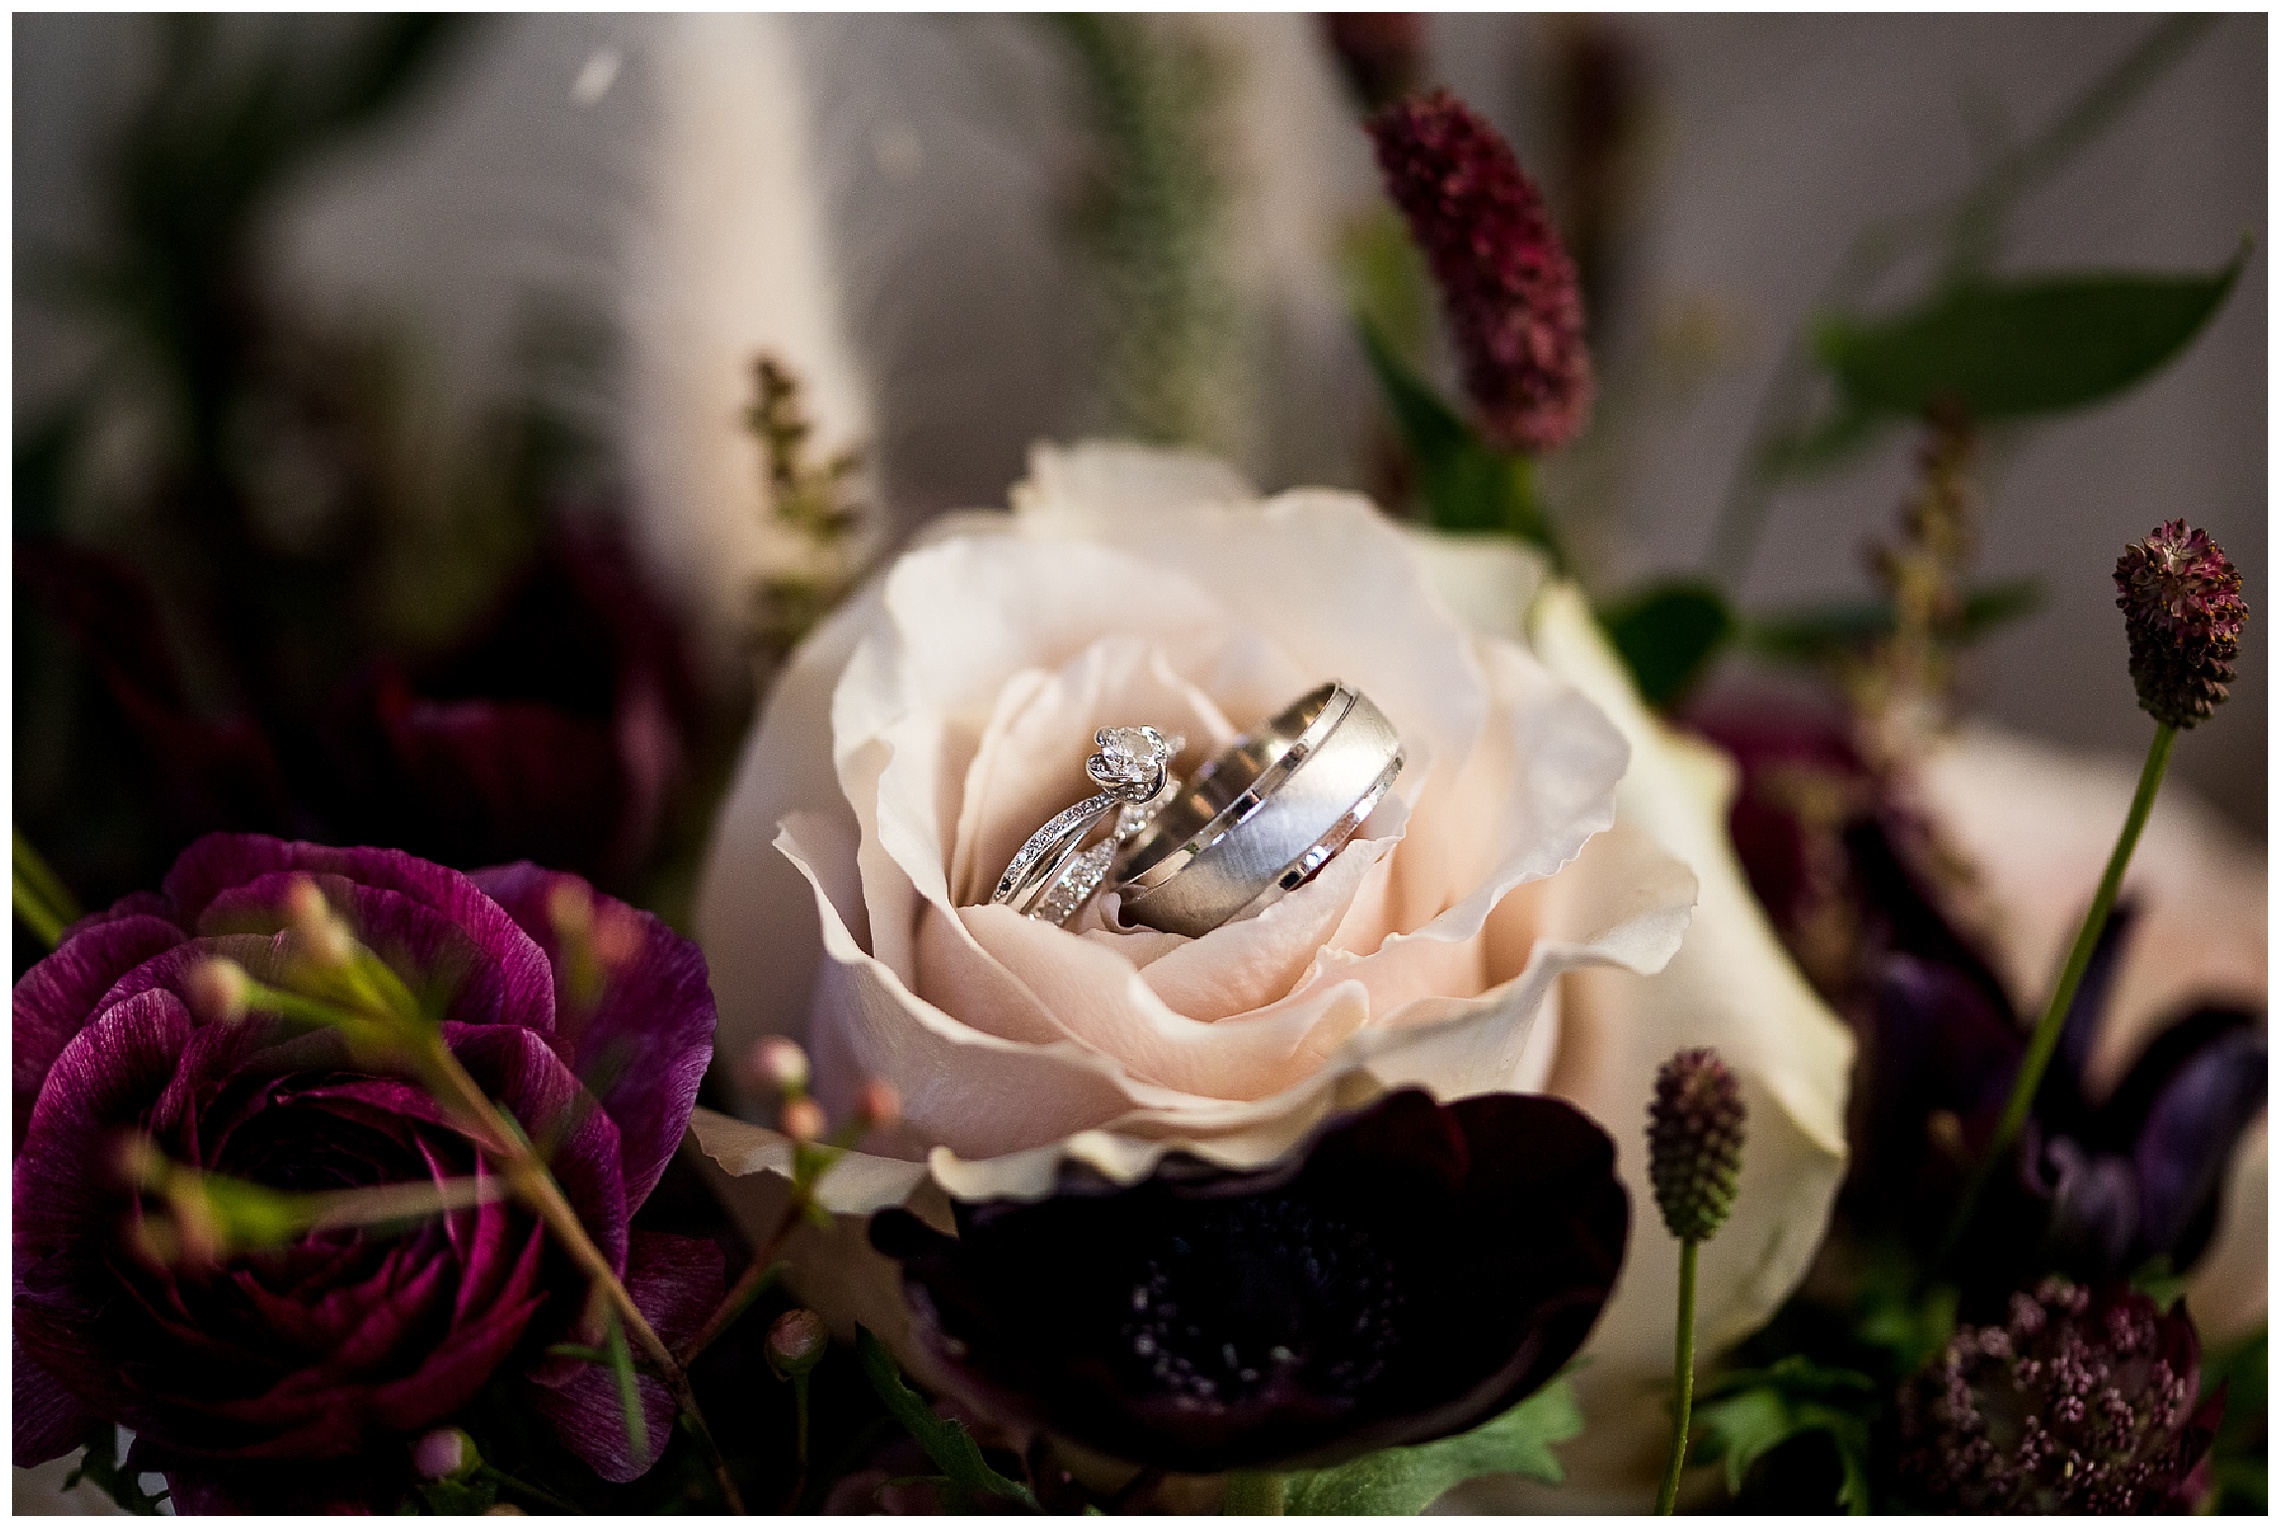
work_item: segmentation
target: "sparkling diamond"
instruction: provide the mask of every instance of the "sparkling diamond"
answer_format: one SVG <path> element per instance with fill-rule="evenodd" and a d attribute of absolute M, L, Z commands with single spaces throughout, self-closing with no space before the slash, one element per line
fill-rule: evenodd
<path fill-rule="evenodd" d="M 1163 738 L 1151 727 L 1102 728 L 1096 735 L 1103 773 L 1121 782 L 1141 784 L 1151 780 L 1164 759 L 1166 750 Z"/>

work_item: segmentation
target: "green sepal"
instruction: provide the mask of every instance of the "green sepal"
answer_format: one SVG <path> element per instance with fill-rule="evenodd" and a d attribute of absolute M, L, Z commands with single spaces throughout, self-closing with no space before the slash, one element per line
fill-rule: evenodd
<path fill-rule="evenodd" d="M 1452 1488 L 1484 1475 L 1515 1474 L 1556 1486 L 1565 1475 L 1550 1446 L 1579 1436 L 1584 1422 L 1568 1380 L 1558 1377 L 1510 1410 L 1470 1431 L 1427 1444 L 1381 1450 L 1330 1469 L 1287 1475 L 1284 1511 L 1293 1515 L 1409 1515 L 1421 1513 Z"/>
<path fill-rule="evenodd" d="M 1843 1473 L 1837 1500 L 1849 1514 L 1865 1514 L 1871 1509 L 1867 1470 L 1871 1422 L 1880 1399 L 1875 1381 L 1856 1370 L 1820 1365 L 1800 1355 L 1786 1356 L 1766 1369 L 1730 1373 L 1711 1386 L 1695 1407 L 1696 1422 L 1705 1430 L 1696 1457 L 1705 1463 L 1723 1458 L 1728 1492 L 1739 1492 L 1752 1464 L 1776 1446 L 1807 1433 L 1823 1432 L 1834 1446 Z"/>
<path fill-rule="evenodd" d="M 2181 352 L 2224 302 L 2246 262 L 2253 241 L 2246 237 L 2232 261 L 2209 275 L 2081 274 L 2013 280 L 1971 279 L 1956 283 L 1914 310 L 1883 320 L 1825 319 L 1814 332 L 1814 348 L 1853 410 L 1915 416 L 1936 405 L 1958 406 L 1975 420 L 1990 421 L 2078 408 L 2116 396 L 2152 374 Z"/>
<path fill-rule="evenodd" d="M 994 1496 L 1015 1501 L 1037 1512 L 1042 1510 L 1030 1488 L 995 1471 L 984 1460 L 977 1444 L 959 1421 L 938 1417 L 924 1399 L 904 1383 L 894 1358 L 869 1329 L 858 1325 L 856 1346 L 859 1360 L 870 1384 L 890 1412 L 954 1486 L 970 1494 Z"/>
<path fill-rule="evenodd" d="M 1657 585 L 1627 597 L 1602 613 L 1602 621 L 1615 648 L 1624 659 L 1643 698 L 1649 705 L 1666 710 L 1699 678 L 1737 630 L 1737 619 L 1720 591 L 1706 583 L 1682 580 Z"/>

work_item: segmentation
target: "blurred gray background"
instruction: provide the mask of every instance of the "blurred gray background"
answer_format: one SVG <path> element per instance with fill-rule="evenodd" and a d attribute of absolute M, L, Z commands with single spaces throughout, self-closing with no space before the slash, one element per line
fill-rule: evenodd
<path fill-rule="evenodd" d="M 1592 22 L 1626 90 L 1603 353 L 1610 391 L 1603 438 L 1555 478 L 1607 585 L 1697 566 L 1775 360 L 1861 225 L 1950 197 L 2145 36 L 2139 16 L 1660 16 Z M 2249 231 L 2258 245 L 2230 302 L 2182 359 L 2122 401 L 1992 444 L 1982 576 L 2038 575 L 2048 603 L 1986 647 L 1967 676 L 1968 693 L 1997 720 L 2068 744 L 2131 754 L 2142 744 L 2108 575 L 2120 545 L 2172 514 L 2209 527 L 2243 568 L 2254 620 L 2233 707 L 2180 745 L 2177 769 L 2256 837 L 2265 833 L 2268 620 L 2266 18 L 2224 17 L 2108 132 L 2022 203 L 1997 268 L 2215 268 Z M 831 296 L 865 401 L 846 417 L 875 443 L 876 491 L 901 529 L 947 506 L 1001 504 L 1031 442 L 1101 427 L 1100 319 L 1070 227 L 1085 173 L 1083 106 L 1062 40 L 1029 18 L 781 17 L 799 99 L 773 101 L 803 124 Z M 677 18 L 582 15 L 493 18 L 452 64 L 420 112 L 322 166 L 278 222 L 278 275 L 315 307 L 386 317 L 414 335 L 438 406 L 469 409 L 508 384 L 522 321 L 536 305 L 621 316 L 629 288 L 675 288 L 680 272 L 640 266 L 661 156 L 686 151 L 665 127 L 678 79 L 662 66 Z M 1303 242 L 1371 196 L 1367 150 L 1309 19 L 1213 21 L 1243 122 L 1232 157 L 1231 279 L 1252 313 L 1253 377 L 1228 438 L 1263 487 L 1366 480 L 1367 384 L 1336 307 L 1328 251 Z M 89 240 L 87 181 L 107 128 L 150 59 L 142 18 L 46 14 L 13 21 L 16 418 L 93 361 L 22 289 L 25 247 Z M 1500 122 L 1561 203 L 1562 82 L 1576 55 L 1572 20 L 1452 14 L 1429 25 L 1429 72 Z M 1864 591 L 1863 541 L 1888 529 L 1907 484 L 1908 443 L 1897 439 L 1851 470 L 1778 497 L 1741 592 L 1754 605 Z M 583 401 L 605 423 L 626 402 L 622 375 Z"/>

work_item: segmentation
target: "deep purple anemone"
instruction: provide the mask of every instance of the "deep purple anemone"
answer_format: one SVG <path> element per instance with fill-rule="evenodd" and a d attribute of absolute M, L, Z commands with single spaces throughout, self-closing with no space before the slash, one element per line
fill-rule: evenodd
<path fill-rule="evenodd" d="M 1573 1107 L 1551 1097 L 1492 1095 L 1439 1106 L 1425 1093 L 1405 1090 L 1334 1124 L 1270 1169 L 1238 1174 L 1175 1154 L 1147 1180 L 1118 1189 L 1083 1169 L 1065 1170 L 1059 1193 L 1043 1201 L 959 1204 L 955 1239 L 898 1210 L 873 1219 L 873 1244 L 902 1261 L 918 1339 L 950 1382 L 986 1411 L 1133 1462 L 1184 1472 L 1312 1463 L 1453 1434 L 1498 1414 L 1548 1381 L 1586 1339 L 1621 1265 L 1630 1214 L 1609 1137 Z"/>
<path fill-rule="evenodd" d="M 446 1043 L 471 1075 L 549 1152 L 553 1172 L 590 1233 L 668 1341 L 695 1328 L 720 1292 L 720 1258 L 712 1244 L 630 1229 L 681 1137 L 710 1053 L 715 1017 L 700 953 L 648 915 L 592 894 L 584 882 L 524 864 L 464 875 L 401 853 L 215 834 L 189 848 L 155 894 L 139 894 L 82 923 L 14 988 L 15 1462 L 55 1458 L 110 1422 L 137 1433 L 137 1466 L 164 1469 L 184 1510 L 380 1503 L 419 1433 L 461 1410 L 498 1377 L 517 1376 L 527 1404 L 606 1479 L 632 1479 L 654 1460 L 633 1457 L 611 1379 L 598 1368 L 542 1351 L 573 1333 L 585 1300 L 583 1280 L 529 1212 L 507 1200 L 462 1209 L 392 1233 L 337 1228 L 211 1265 L 154 1263 L 136 1250 L 134 1227 L 150 1208 L 119 1171 L 120 1141 L 144 1133 L 174 1162 L 284 1190 L 309 1191 L 464 1177 L 485 1171 L 478 1149 L 418 1087 L 358 1064 L 336 1035 L 255 1012 L 233 1023 L 206 1019 L 187 1000 L 190 976 L 212 955 L 229 955 L 260 980 L 282 981 L 286 893 L 307 875 L 362 942 L 442 1008 Z M 661 1385 L 642 1380 L 652 1450 L 669 1436 L 673 1408 Z"/>

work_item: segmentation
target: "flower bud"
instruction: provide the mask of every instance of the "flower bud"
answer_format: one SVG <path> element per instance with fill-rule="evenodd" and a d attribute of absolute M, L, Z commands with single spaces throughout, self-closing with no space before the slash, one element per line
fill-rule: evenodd
<path fill-rule="evenodd" d="M 247 1010 L 251 980 L 241 965 L 230 959 L 217 957 L 206 960 L 191 969 L 185 980 L 185 994 L 194 1013 L 209 1023 L 233 1023 L 243 1018 Z"/>
<path fill-rule="evenodd" d="M 2167 726 L 2186 729 L 2206 720 L 2227 697 L 2247 608 L 2240 596 L 2241 576 L 2205 531 L 2189 528 L 2182 519 L 2161 523 L 2141 542 L 2126 547 L 2116 565 L 2117 606 L 2125 613 L 2130 654 L 2129 668 L 2143 709 Z"/>
<path fill-rule="evenodd" d="M 1593 378 L 1584 337 L 1583 307 L 1575 267 L 1547 216 L 1542 196 L 1494 128 L 1446 90 L 1401 102 L 1368 123 L 1386 188 L 1408 223 L 1440 289 L 1467 391 L 1479 409 L 1483 432 L 1502 448 L 1542 453 L 1564 445 L 1582 429 L 1592 400 Z"/>
<path fill-rule="evenodd" d="M 459 1479 L 471 1474 L 480 1463 L 480 1455 L 472 1438 L 464 1430 L 454 1427 L 442 1427 L 427 1432 L 414 1443 L 412 1450 L 413 1467 L 422 1480 Z"/>
<path fill-rule="evenodd" d="M 1706 1241 L 1721 1227 L 1731 1210 L 1739 1182 L 1746 1114 L 1737 1077 L 1710 1048 L 1682 1050 L 1658 1069 L 1648 1123 L 1649 1171 L 1658 1205 L 1671 1234 L 1683 1241 Z"/>
<path fill-rule="evenodd" d="M 547 908 L 550 921 L 557 936 L 566 941 L 582 939 L 589 933 L 593 925 L 594 907 L 590 888 L 581 880 L 573 876 L 563 875 L 555 878 L 547 893 Z"/>
<path fill-rule="evenodd" d="M 802 1096 L 787 1101 L 780 1112 L 779 1127 L 782 1133 L 796 1141 L 804 1143 L 820 1139 L 828 1131 L 828 1121 L 820 1105 L 810 1098 Z"/>
<path fill-rule="evenodd" d="M 768 1363 L 780 1377 L 789 1378 L 807 1373 L 820 1363 L 829 1346 L 829 1333 L 821 1317 L 810 1309 L 795 1307 L 779 1316 L 769 1329 L 766 1341 Z"/>
<path fill-rule="evenodd" d="M 2146 1296 L 2119 1287 L 2097 1296 L 2059 1277 L 2011 1297 L 2010 1319 L 2002 1325 L 1959 1326 L 1947 1347 L 1898 1394 L 1899 1478 L 1914 1507 L 1942 1512 L 2131 1514 L 2174 1510 L 2213 1439 L 2213 1407 L 2195 1413 L 2199 1341 L 2182 1307 L 2166 1315 Z"/>
<path fill-rule="evenodd" d="M 856 1110 L 858 1120 L 865 1129 L 888 1129 L 901 1121 L 900 1093 L 890 1084 L 882 1079 L 872 1078 L 864 1083 L 858 1095 Z"/>
<path fill-rule="evenodd" d="M 315 965 L 330 969 L 346 967 L 355 956 L 354 940 L 344 923 L 333 913 L 320 887 L 309 876 L 296 876 L 285 895 L 284 912 L 286 924 L 301 954 Z"/>
<path fill-rule="evenodd" d="M 752 1074 L 763 1085 L 783 1095 L 795 1096 L 804 1092 L 810 1077 L 810 1065 L 804 1050 L 795 1042 L 783 1036 L 768 1036 L 759 1041 L 753 1049 L 750 1063 Z"/>

